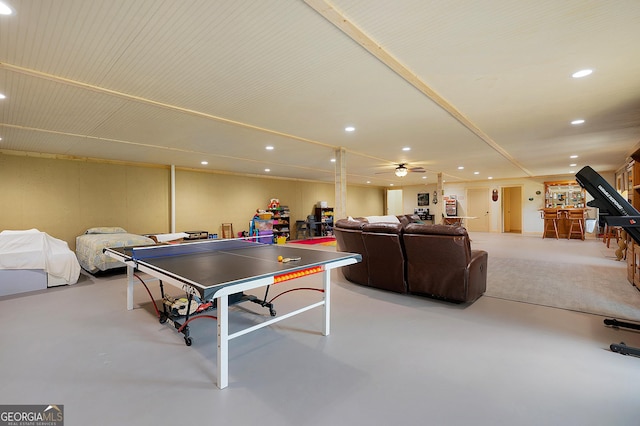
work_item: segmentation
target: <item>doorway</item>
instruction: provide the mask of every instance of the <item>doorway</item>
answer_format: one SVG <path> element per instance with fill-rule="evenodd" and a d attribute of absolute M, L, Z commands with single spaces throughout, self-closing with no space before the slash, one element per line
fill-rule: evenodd
<path fill-rule="evenodd" d="M 503 233 L 522 233 L 522 189 L 519 185 L 512 187 L 502 187 L 502 207 L 503 229 Z"/>
<path fill-rule="evenodd" d="M 386 215 L 403 215 L 403 191 L 397 189 L 395 190 L 387 190 L 387 196 Z"/>

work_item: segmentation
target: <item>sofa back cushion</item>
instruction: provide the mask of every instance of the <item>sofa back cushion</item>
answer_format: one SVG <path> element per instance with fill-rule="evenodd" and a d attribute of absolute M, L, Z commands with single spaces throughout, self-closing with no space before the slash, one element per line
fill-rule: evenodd
<path fill-rule="evenodd" d="M 404 214 L 406 215 L 401 215 L 397 216 L 399 220 L 403 225 L 404 226 L 408 225 L 410 223 L 424 223 L 417 214 Z"/>
<path fill-rule="evenodd" d="M 465 227 L 459 226 L 436 224 L 414 223 L 409 223 L 405 228 L 405 233 L 419 234 L 426 235 L 446 235 L 469 236 Z"/>
<path fill-rule="evenodd" d="M 406 293 L 407 289 L 405 277 L 405 268 L 404 249 L 402 241 L 402 233 L 403 225 L 400 223 L 379 222 L 381 223 L 367 223 L 362 226 L 362 237 L 366 251 L 368 260 L 368 285 L 374 287 L 395 292 Z"/>
<path fill-rule="evenodd" d="M 466 228 L 444 225 L 408 224 L 405 228 L 403 239 L 407 261 L 407 284 L 409 292 L 434 295 L 451 300 L 463 300 L 466 296 L 466 287 L 468 280 L 468 268 L 471 258 L 470 244 Z"/>
<path fill-rule="evenodd" d="M 359 253 L 362 257 L 362 261 L 355 264 L 345 266 L 340 268 L 345 278 L 352 282 L 364 285 L 368 285 L 368 260 L 362 237 L 362 233 L 361 229 L 365 222 L 345 219 L 341 219 L 335 222 L 334 233 L 336 240 L 337 251 L 344 252 Z"/>
<path fill-rule="evenodd" d="M 366 216 L 365 218 L 368 223 L 400 223 L 400 221 L 398 217 L 393 215 L 384 215 L 380 216 Z"/>

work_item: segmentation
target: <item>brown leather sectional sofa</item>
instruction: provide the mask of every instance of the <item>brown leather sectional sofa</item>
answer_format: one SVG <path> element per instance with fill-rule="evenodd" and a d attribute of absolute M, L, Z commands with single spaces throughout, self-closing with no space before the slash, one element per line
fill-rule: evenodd
<path fill-rule="evenodd" d="M 478 299 L 486 290 L 488 252 L 479 250 L 471 250 L 469 237 L 466 229 L 460 226 L 422 224 L 416 215 L 397 216 L 400 223 L 379 222 L 370 224 L 365 218 L 336 220 L 334 228 L 338 251 L 353 252 L 362 254 L 362 262 L 342 268 L 344 275 L 349 281 L 359 284 L 400 293 L 408 293 L 422 295 L 459 303 L 469 303 Z"/>

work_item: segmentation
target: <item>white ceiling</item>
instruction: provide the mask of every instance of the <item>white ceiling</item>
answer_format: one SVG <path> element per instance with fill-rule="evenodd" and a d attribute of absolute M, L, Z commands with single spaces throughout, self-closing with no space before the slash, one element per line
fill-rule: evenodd
<path fill-rule="evenodd" d="M 109 0 L 4 0 L 16 13 L 0 17 L 0 90 L 7 98 L 0 101 L 0 149 L 180 166 L 251 174 L 326 181 L 334 181 L 334 151 L 345 148 L 348 183 L 381 185 L 434 183 L 440 171 L 448 182 L 567 174 L 589 164 L 600 172 L 618 169 L 640 141 L 640 1 L 636 0 L 396 0 Z M 399 179 L 391 172 L 400 161 L 427 169 L 425 181 L 418 172 Z M 595 73 L 582 79 L 571 79 L 572 72 L 591 67 Z M 587 120 L 582 126 L 569 125 L 577 117 Z M 353 134 L 343 131 L 348 124 L 357 127 Z"/>

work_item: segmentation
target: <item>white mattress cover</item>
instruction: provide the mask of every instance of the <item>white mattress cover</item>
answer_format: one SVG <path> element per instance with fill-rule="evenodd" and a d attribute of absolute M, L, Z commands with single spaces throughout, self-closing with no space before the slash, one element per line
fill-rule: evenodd
<path fill-rule="evenodd" d="M 69 284 L 77 283 L 80 273 L 80 265 L 75 255 L 69 248 L 66 242 L 53 237 L 36 229 L 15 231 L 7 230 L 0 232 L 0 269 L 42 269 L 52 276 L 65 279 Z"/>

